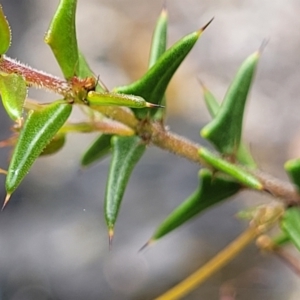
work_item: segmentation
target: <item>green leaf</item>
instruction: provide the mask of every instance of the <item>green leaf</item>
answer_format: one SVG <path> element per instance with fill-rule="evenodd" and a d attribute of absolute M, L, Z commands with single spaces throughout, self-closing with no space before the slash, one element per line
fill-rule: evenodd
<path fill-rule="evenodd" d="M 220 107 L 220 105 L 216 98 L 208 88 L 201 82 L 200 83 L 202 88 L 204 100 L 207 108 L 211 117 L 214 119 L 217 115 L 219 111 Z"/>
<path fill-rule="evenodd" d="M 20 133 L 19 139 L 13 152 L 6 179 L 6 184 L 7 198 L 4 204 L 6 204 L 10 196 L 15 190 L 29 171 L 34 162 L 42 152 L 43 150 L 52 139 L 68 118 L 72 109 L 71 105 L 61 101 L 57 101 L 46 106 L 42 106 L 40 110 L 34 111 L 32 110 L 28 112 L 28 116 Z"/>
<path fill-rule="evenodd" d="M 109 153 L 110 153 L 111 147 L 111 135 L 102 134 L 97 138 L 83 155 L 81 159 L 81 165 L 85 167 L 89 166 L 94 163 L 101 159 Z"/>
<path fill-rule="evenodd" d="M 297 186 L 297 187 L 300 192 L 300 159 L 294 159 L 286 162 L 284 166 L 286 170 L 290 177 Z"/>
<path fill-rule="evenodd" d="M 51 48 L 62 71 L 66 79 L 70 79 L 76 74 L 79 67 L 79 57 L 76 34 L 75 19 L 76 12 L 77 0 L 60 0 L 60 3 L 55 14 L 45 37 L 45 41 Z"/>
<path fill-rule="evenodd" d="M 254 189 L 261 190 L 263 189 L 263 185 L 260 182 L 255 176 L 251 174 L 241 167 L 237 165 L 232 164 L 224 160 L 218 156 L 212 153 L 203 147 L 198 150 L 199 154 L 200 157 L 205 160 L 208 164 L 216 169 L 225 173 L 231 176 L 237 180 L 242 184 L 246 186 Z"/>
<path fill-rule="evenodd" d="M 164 7 L 157 21 L 155 29 L 153 34 L 150 54 L 149 63 L 149 68 L 151 68 L 157 61 L 166 50 L 167 44 L 167 36 L 168 16 L 167 11 L 165 7 Z M 155 120 L 163 120 L 166 114 L 166 99 L 165 94 L 162 99 L 160 104 L 165 107 L 163 108 L 165 109 L 158 109 L 154 117 Z"/>
<path fill-rule="evenodd" d="M 226 94 L 221 106 L 215 118 L 201 130 L 201 135 L 214 144 L 219 151 L 225 154 L 235 154 L 240 144 L 242 130 L 244 110 L 247 98 L 249 92 L 256 68 L 260 56 L 260 52 L 256 52 L 245 60 L 236 75 Z"/>
<path fill-rule="evenodd" d="M 281 221 L 281 226 L 283 230 L 289 237 L 292 242 L 300 252 L 300 211 L 299 207 L 293 207 L 286 210 Z"/>
<path fill-rule="evenodd" d="M 100 105 L 101 106 L 124 106 L 134 108 L 156 107 L 157 105 L 145 101 L 142 97 L 133 95 L 127 95 L 119 93 L 101 93 L 94 91 L 89 91 L 86 98 L 88 102 L 90 107 L 93 108 Z"/>
<path fill-rule="evenodd" d="M 167 36 L 168 16 L 167 11 L 164 7 L 157 21 L 155 29 L 153 35 L 152 39 L 150 55 L 149 60 L 149 68 L 151 68 L 157 61 L 166 50 L 167 42 Z"/>
<path fill-rule="evenodd" d="M 129 85 L 115 88 L 114 91 L 120 93 L 139 96 L 145 99 L 149 102 L 160 105 L 167 87 L 174 74 L 184 59 L 191 50 L 204 30 L 210 23 L 211 21 L 201 29 L 186 36 L 180 40 L 160 56 L 156 63 L 138 80 Z M 147 109 L 136 111 L 135 109 L 136 116 L 141 119 L 146 117 L 149 113 L 153 116 L 157 111 L 156 109 L 150 110 Z"/>
<path fill-rule="evenodd" d="M 0 5 L 0 38 L 1 36 L 0 45 L 0 55 L 5 54 L 9 48 L 11 43 L 11 32 L 9 24 L 4 14 L 1 4 Z"/>
<path fill-rule="evenodd" d="M 52 139 L 46 146 L 43 150 L 40 155 L 41 156 L 51 155 L 56 153 L 60 150 L 62 149 L 65 144 L 66 140 L 66 135 L 61 133 L 57 133 Z"/>
<path fill-rule="evenodd" d="M 111 140 L 112 146 L 112 156 L 106 188 L 105 199 L 105 217 L 109 232 L 110 240 L 112 237 L 115 224 L 123 196 L 132 171 L 135 166 L 145 152 L 146 146 L 140 138 L 136 136 L 129 137 L 113 136 Z"/>
<path fill-rule="evenodd" d="M 157 240 L 169 233 L 183 224 L 206 209 L 237 193 L 241 189 L 241 185 L 236 182 L 229 179 L 223 176 L 214 176 L 210 171 L 206 169 L 202 169 L 199 173 L 199 185 L 195 192 L 190 196 L 171 213 L 160 225 L 156 230 L 149 242 Z"/>
<path fill-rule="evenodd" d="M 213 94 L 201 83 L 203 91 L 204 100 L 208 110 L 212 118 L 215 118 L 218 112 L 220 107 L 219 103 Z M 256 164 L 247 146 L 242 142 L 241 142 L 239 146 L 236 154 L 238 161 L 247 166 L 252 168 L 256 168 Z"/>
<path fill-rule="evenodd" d="M 15 74 L 0 74 L 0 92 L 4 108 L 12 120 L 16 121 L 21 119 L 22 117 L 24 103 L 27 95 L 27 88 L 26 83 L 23 77 L 19 75 Z"/>

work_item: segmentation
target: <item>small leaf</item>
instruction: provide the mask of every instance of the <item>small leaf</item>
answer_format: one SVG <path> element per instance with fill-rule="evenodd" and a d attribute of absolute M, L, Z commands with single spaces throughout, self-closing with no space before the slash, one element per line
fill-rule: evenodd
<path fill-rule="evenodd" d="M 108 154 L 111 150 L 111 135 L 102 134 L 97 138 L 84 154 L 81 159 L 81 165 L 85 167 L 89 166 L 94 163 L 98 161 Z"/>
<path fill-rule="evenodd" d="M 60 150 L 62 149 L 65 144 L 66 140 L 66 136 L 65 134 L 57 133 L 52 139 L 45 147 L 40 155 L 41 156 L 51 155 L 56 153 Z"/>
<path fill-rule="evenodd" d="M 201 29 L 186 36 L 180 40 L 160 56 L 156 63 L 149 69 L 143 77 L 129 85 L 115 88 L 114 92 L 120 93 L 139 96 L 152 103 L 160 105 L 161 103 L 167 87 L 174 74 L 184 59 L 191 50 L 204 30 L 210 23 L 211 21 Z M 146 117 L 149 112 L 153 116 L 157 110 L 155 109 L 150 111 L 147 109 L 142 109 L 144 110 L 135 111 L 136 115 L 141 119 Z"/>
<path fill-rule="evenodd" d="M 149 68 L 151 68 L 157 61 L 166 50 L 167 40 L 167 36 L 168 16 L 167 11 L 165 7 L 164 7 L 157 21 L 155 29 L 153 35 L 152 39 L 150 55 L 149 60 Z"/>
<path fill-rule="evenodd" d="M 9 24 L 4 14 L 1 4 L 0 5 L 0 38 L 1 36 L 0 45 L 0 55 L 5 54 L 9 48 L 11 43 L 11 32 Z"/>
<path fill-rule="evenodd" d="M 106 188 L 105 199 L 105 216 L 110 238 L 111 239 L 121 203 L 129 178 L 133 169 L 145 151 L 146 146 L 139 137 L 135 136 L 131 137 L 127 137 L 113 136 L 111 140 L 112 146 L 112 156 Z"/>
<path fill-rule="evenodd" d="M 244 185 L 254 189 L 261 190 L 263 189 L 263 186 L 258 179 L 241 167 L 237 165 L 232 164 L 224 160 L 218 156 L 212 153 L 203 147 L 199 149 L 199 154 L 201 158 L 205 160 L 208 164 L 216 169 L 225 173 L 231 176 L 237 180 Z"/>
<path fill-rule="evenodd" d="M 236 75 L 226 94 L 222 104 L 215 118 L 207 125 L 202 129 L 201 134 L 202 136 L 213 143 L 219 151 L 225 154 L 235 154 L 240 144 L 242 130 L 244 109 L 256 68 L 260 54 L 260 52 L 256 52 L 245 60 Z"/>
<path fill-rule="evenodd" d="M 45 41 L 51 48 L 62 71 L 66 79 L 71 79 L 74 75 L 79 67 L 79 58 L 76 34 L 75 19 L 76 12 L 77 0 L 60 0 L 60 3 L 55 14 L 45 37 Z"/>
<path fill-rule="evenodd" d="M 294 159 L 286 162 L 284 166 L 286 170 L 290 177 L 297 186 L 297 187 L 300 192 L 300 159 Z"/>
<path fill-rule="evenodd" d="M 162 11 L 157 21 L 155 29 L 153 35 L 152 39 L 150 55 L 149 62 L 149 68 L 151 68 L 157 61 L 166 50 L 167 44 L 167 36 L 168 16 L 167 11 L 165 7 L 163 7 Z M 166 114 L 166 98 L 165 95 L 164 95 L 160 104 L 165 107 L 164 109 L 158 109 L 154 117 L 155 120 L 163 120 Z"/>
<path fill-rule="evenodd" d="M 202 89 L 205 103 L 211 117 L 214 119 L 218 113 L 220 108 L 220 105 L 216 98 L 208 88 L 200 81 L 200 82 Z"/>
<path fill-rule="evenodd" d="M 17 143 L 12 155 L 11 161 L 10 163 L 6 180 L 6 190 L 9 197 L 15 190 L 29 171 L 34 162 L 42 152 L 43 150 L 52 139 L 68 118 L 71 112 L 72 108 L 71 104 L 63 103 L 61 101 L 57 101 L 46 106 L 44 106 L 39 110 L 35 111 L 29 110 L 27 118 L 22 129 Z"/>
<path fill-rule="evenodd" d="M 113 134 L 125 136 L 131 136 L 135 134 L 134 130 L 131 128 L 127 126 L 122 123 L 106 118 L 101 119 L 103 120 L 97 121 L 88 122 L 74 123 L 67 123 L 61 128 L 59 132 L 62 133 L 82 133 L 101 132 L 107 134 Z"/>
<path fill-rule="evenodd" d="M 220 106 L 214 95 L 201 83 L 203 91 L 204 99 L 208 110 L 212 118 L 215 118 L 219 110 Z M 241 142 L 239 146 L 236 154 L 237 158 L 238 161 L 247 166 L 252 168 L 256 168 L 256 164 L 247 146 L 242 142 Z"/>
<path fill-rule="evenodd" d="M 128 95 L 117 93 L 101 93 L 93 91 L 89 91 L 87 95 L 87 100 L 91 108 L 95 107 L 96 106 L 111 106 L 115 105 L 120 106 L 124 106 L 134 108 L 156 107 L 158 105 L 147 102 L 141 97 L 133 95 Z"/>
<path fill-rule="evenodd" d="M 299 207 L 294 207 L 287 209 L 282 218 L 281 225 L 282 228 L 284 232 L 288 235 L 290 239 L 299 251 L 300 251 L 300 211 Z"/>
<path fill-rule="evenodd" d="M 149 242 L 157 240 L 169 233 L 206 209 L 235 194 L 241 189 L 241 185 L 236 182 L 229 179 L 223 176 L 214 176 L 210 171 L 206 169 L 202 169 L 199 173 L 199 180 L 200 178 L 199 186 L 195 192 L 190 196 L 171 213 L 161 224 L 156 230 Z"/>
<path fill-rule="evenodd" d="M 2 73 L 0 76 L 0 92 L 4 108 L 12 120 L 16 121 L 21 119 L 22 117 L 24 103 L 27 95 L 27 90 L 26 83 L 23 77 L 19 75 L 15 74 L 11 74 L 7 75 Z"/>

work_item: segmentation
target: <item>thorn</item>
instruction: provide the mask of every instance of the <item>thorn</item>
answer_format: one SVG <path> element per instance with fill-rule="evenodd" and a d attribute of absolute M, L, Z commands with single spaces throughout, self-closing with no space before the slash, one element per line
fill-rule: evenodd
<path fill-rule="evenodd" d="M 155 241 L 151 239 L 143 245 L 138 251 L 138 253 L 142 252 L 144 250 L 155 242 Z"/>
<path fill-rule="evenodd" d="M 168 14 L 167 7 L 167 3 L 166 2 L 168 1 L 165 0 L 163 3 L 161 14 L 161 16 L 167 18 Z"/>
<path fill-rule="evenodd" d="M 151 108 L 165 108 L 165 106 L 161 105 L 148 102 L 146 102 L 146 107 Z"/>
<path fill-rule="evenodd" d="M 208 89 L 207 88 L 203 82 L 198 76 L 197 78 L 199 84 L 200 84 L 203 91 L 204 92 L 206 92 Z"/>
<path fill-rule="evenodd" d="M 261 54 L 264 50 L 269 42 L 270 39 L 269 38 L 265 38 L 265 40 L 264 38 L 259 48 L 258 53 L 259 54 Z"/>
<path fill-rule="evenodd" d="M 12 194 L 7 194 L 2 207 L 1 210 L 2 211 L 3 211 L 10 199 L 11 195 Z"/>
<path fill-rule="evenodd" d="M 209 26 L 214 19 L 214 18 L 215 17 L 211 18 L 211 20 L 206 23 L 202 28 L 200 28 L 198 32 L 199 32 L 199 35 Z"/>
<path fill-rule="evenodd" d="M 97 78 L 97 82 L 102 89 L 106 92 L 109 92 L 109 90 L 102 80 L 100 79 L 100 75 L 98 75 Z"/>
<path fill-rule="evenodd" d="M 111 227 L 108 232 L 109 244 L 109 251 L 113 250 L 112 249 L 112 245 L 114 233 L 114 231 Z"/>
<path fill-rule="evenodd" d="M 145 243 L 138 251 L 139 254 L 141 252 L 149 246 L 149 241 Z"/>

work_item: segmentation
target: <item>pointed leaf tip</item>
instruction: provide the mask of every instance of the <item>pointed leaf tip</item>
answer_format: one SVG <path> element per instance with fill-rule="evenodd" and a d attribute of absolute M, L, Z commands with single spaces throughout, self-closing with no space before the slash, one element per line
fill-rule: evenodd
<path fill-rule="evenodd" d="M 201 135 L 206 139 L 213 143 L 216 148 L 222 153 L 231 155 L 235 155 L 238 148 L 239 148 L 242 134 L 244 112 L 249 93 L 254 77 L 259 57 L 258 52 L 256 52 L 249 56 L 241 65 L 227 91 L 221 106 L 216 117 L 201 130 Z"/>
<path fill-rule="evenodd" d="M 105 196 L 104 207 L 106 222 L 109 231 L 114 227 L 125 191 L 131 174 L 134 168 L 146 150 L 146 146 L 140 138 L 136 136 L 126 137 L 114 136 L 111 138 L 112 152 L 112 156 L 110 164 L 109 173 L 107 180 Z"/>
<path fill-rule="evenodd" d="M 264 39 L 261 44 L 258 50 L 258 55 L 260 55 L 264 50 L 268 44 L 269 43 L 269 39 Z"/>
<path fill-rule="evenodd" d="M 198 77 L 197 76 L 197 80 L 204 92 L 205 90 L 206 92 L 207 88 L 203 81 Z"/>
<path fill-rule="evenodd" d="M 168 17 L 168 13 L 166 1 L 164 1 L 163 4 L 161 13 L 161 17 L 167 18 Z"/>
<path fill-rule="evenodd" d="M 155 241 L 151 239 L 145 243 L 138 251 L 139 253 L 146 249 L 147 248 L 155 242 Z"/>
<path fill-rule="evenodd" d="M 214 17 L 212 17 L 211 20 L 208 21 L 203 27 L 198 30 L 199 34 L 200 36 L 206 28 L 211 24 L 214 19 Z"/>
<path fill-rule="evenodd" d="M 220 104 L 219 103 L 215 97 L 200 79 L 201 78 L 198 78 L 198 82 L 200 83 L 202 90 L 205 103 L 208 110 L 212 118 L 215 118 L 220 108 Z M 254 168 L 256 167 L 256 164 L 248 148 L 244 143 L 240 143 L 240 145 L 238 149 L 237 150 L 236 157 L 238 161 L 245 165 L 249 167 Z"/>
<path fill-rule="evenodd" d="M 4 202 L 2 206 L 1 211 L 3 211 L 10 199 L 11 195 L 12 194 L 7 194 L 5 198 Z"/>
<path fill-rule="evenodd" d="M 166 32 L 166 21 L 162 26 L 158 26 L 156 32 L 158 35 L 154 34 L 152 47 L 149 66 L 151 67 L 140 79 L 128 85 L 117 87 L 113 90 L 117 93 L 121 93 L 129 95 L 134 95 L 142 97 L 149 102 L 157 104 L 164 104 L 164 95 L 171 79 L 178 68 L 199 39 L 200 35 L 199 31 L 195 31 L 185 36 L 167 50 L 165 52 Z M 140 119 L 142 119 L 150 115 L 151 117 L 156 118 L 157 110 L 155 109 L 150 110 L 146 108 L 147 109 L 134 110 L 136 116 Z M 156 119 L 160 119 L 159 115 Z"/>
<path fill-rule="evenodd" d="M 108 232 L 109 245 L 109 249 L 111 252 L 112 248 L 112 244 L 114 235 L 114 229 L 112 228 L 110 228 Z"/>
<path fill-rule="evenodd" d="M 149 103 L 151 102 L 146 102 L 146 107 L 151 108 L 165 108 L 165 106 L 159 104 Z"/>

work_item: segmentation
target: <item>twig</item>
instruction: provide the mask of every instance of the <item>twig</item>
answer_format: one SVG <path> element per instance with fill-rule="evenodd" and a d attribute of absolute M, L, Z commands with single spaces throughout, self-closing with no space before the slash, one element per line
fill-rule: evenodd
<path fill-rule="evenodd" d="M 260 232 L 256 227 L 250 227 L 230 244 L 207 263 L 198 270 L 176 286 L 162 295 L 155 299 L 158 300 L 173 300 L 180 299 L 200 285 L 204 281 L 214 273 L 228 263 L 251 242 L 255 239 Z"/>

